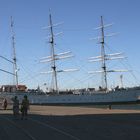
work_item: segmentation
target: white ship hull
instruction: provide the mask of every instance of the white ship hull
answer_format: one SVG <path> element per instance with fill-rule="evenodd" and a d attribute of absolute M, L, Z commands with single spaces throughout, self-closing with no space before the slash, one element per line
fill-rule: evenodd
<path fill-rule="evenodd" d="M 136 102 L 140 100 L 140 90 L 121 90 L 123 91 L 118 91 L 106 93 L 97 93 L 87 94 L 73 95 L 75 94 L 67 95 L 35 95 L 27 93 L 2 93 L 0 94 L 0 98 L 8 98 L 10 99 L 14 97 L 15 95 L 19 97 L 20 103 L 23 98 L 24 94 L 28 95 L 28 97 L 30 101 L 31 104 L 46 104 L 50 105 L 61 104 L 106 104 L 113 103 L 111 104 L 120 103 Z"/>

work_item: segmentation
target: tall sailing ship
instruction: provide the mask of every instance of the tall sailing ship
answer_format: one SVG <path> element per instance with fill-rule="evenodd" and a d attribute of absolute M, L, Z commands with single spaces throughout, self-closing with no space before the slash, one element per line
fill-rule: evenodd
<path fill-rule="evenodd" d="M 11 73 L 7 71 L 3 70 L 3 71 L 8 73 L 14 75 L 16 83 L 15 86 L 16 91 L 14 92 L 1 92 L 0 95 L 1 98 L 7 98 L 12 99 L 15 95 L 19 98 L 20 102 L 25 94 L 26 94 L 32 104 L 51 104 L 49 105 L 58 104 L 108 104 L 125 103 L 134 102 L 138 102 L 140 98 L 140 89 L 138 88 L 131 88 L 127 89 L 121 88 L 122 89 L 116 88 L 117 89 L 108 90 L 107 73 L 114 72 L 125 72 L 128 70 L 108 70 L 106 65 L 106 61 L 116 59 L 121 59 L 123 58 L 122 53 L 106 54 L 105 51 L 105 47 L 104 45 L 105 41 L 104 28 L 109 25 L 104 25 L 102 16 L 101 19 L 101 26 L 96 29 L 101 29 L 101 37 L 98 38 L 100 42 L 101 46 L 101 55 L 96 57 L 92 57 L 88 60 L 92 62 L 101 61 L 102 66 L 100 71 L 91 71 L 88 73 L 101 73 L 102 75 L 102 86 L 100 86 L 99 90 L 76 91 L 73 90 L 71 93 L 63 92 L 63 95 L 61 92 L 58 88 L 57 75 L 58 73 L 63 72 L 77 71 L 77 69 L 73 69 L 61 70 L 57 69 L 56 65 L 56 61 L 62 59 L 68 58 L 72 56 L 71 52 L 67 52 L 56 54 L 55 51 L 54 42 L 54 38 L 53 27 L 55 26 L 52 22 L 51 13 L 49 16 L 49 23 L 50 34 L 49 41 L 51 49 L 51 55 L 43 58 L 41 58 L 41 62 L 49 62 L 51 65 L 51 70 L 46 72 L 42 72 L 42 73 L 47 74 L 52 74 L 52 90 L 46 94 L 34 93 L 22 92 L 21 93 L 19 89 L 17 68 L 16 59 L 15 47 L 14 38 L 14 34 L 12 35 L 13 47 L 13 52 L 14 56 L 12 62 L 14 66 L 14 73 Z M 13 22 L 11 22 L 11 29 L 13 26 Z M 12 32 L 13 34 L 13 29 Z M 122 75 L 121 78 L 122 80 Z"/>

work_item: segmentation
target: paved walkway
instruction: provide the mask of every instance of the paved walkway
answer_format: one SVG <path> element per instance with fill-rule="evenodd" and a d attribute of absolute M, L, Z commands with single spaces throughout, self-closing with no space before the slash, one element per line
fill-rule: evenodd
<path fill-rule="evenodd" d="M 88 114 L 84 114 L 84 112 L 80 114 L 67 114 L 72 108 L 73 107 L 66 107 L 65 109 L 60 107 L 59 106 L 56 110 L 56 107 L 43 107 L 39 106 L 35 107 L 35 106 L 30 108 L 33 110 L 31 110 L 27 120 L 21 120 L 20 118 L 16 119 L 12 116 L 12 111 L 10 110 L 5 110 L 7 111 L 0 110 L 0 140 L 16 140 L 14 139 L 21 140 L 64 140 L 113 140 L 139 140 L 140 138 L 140 115 L 139 111 L 123 111 L 126 113 L 121 112 L 112 110 L 112 112 L 116 112 L 115 113 L 111 113 L 111 111 L 105 109 L 92 109 L 97 113 Z M 47 110 L 45 108 L 49 108 L 54 109 L 51 114 L 51 110 L 48 109 L 48 113 L 47 115 Z M 53 115 L 55 108 L 57 113 Z M 59 109 L 61 113 L 58 113 L 58 108 Z M 75 108 L 71 111 L 79 109 Z M 107 113 L 100 113 L 103 112 L 103 110 Z M 61 109 L 63 109 L 63 114 Z M 82 109 L 85 110 L 85 108 Z M 41 110 L 42 107 L 42 112 Z"/>

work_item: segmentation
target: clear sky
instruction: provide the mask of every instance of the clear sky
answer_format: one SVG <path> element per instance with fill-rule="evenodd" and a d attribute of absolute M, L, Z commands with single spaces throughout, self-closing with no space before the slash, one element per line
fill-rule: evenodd
<path fill-rule="evenodd" d="M 140 0 L 0 0 L 0 54 L 10 59 L 11 59 L 12 55 L 10 24 L 10 16 L 13 16 L 16 45 L 17 62 L 19 70 L 19 84 L 26 84 L 30 88 L 35 88 L 39 85 L 41 88 L 45 88 L 44 83 L 46 83 L 48 87 L 49 85 L 51 77 L 48 75 L 42 75 L 40 72 L 49 70 L 49 64 L 39 63 L 39 58 L 43 57 L 48 55 L 50 50 L 49 45 L 46 38 L 48 34 L 48 30 L 43 30 L 42 27 L 47 26 L 49 22 L 49 9 L 51 8 L 53 23 L 63 22 L 63 24 L 55 28 L 55 33 L 62 31 L 64 33 L 55 39 L 56 46 L 56 52 L 60 53 L 66 51 L 72 51 L 75 57 L 57 63 L 58 69 L 77 68 L 81 71 L 69 73 L 58 74 L 59 87 L 63 89 L 70 88 L 97 87 L 100 83 L 100 75 L 94 75 L 88 74 L 88 71 L 93 70 L 100 70 L 100 64 L 88 62 L 88 58 L 92 56 L 96 56 L 100 55 L 100 45 L 95 41 L 89 39 L 98 36 L 100 32 L 93 28 L 100 26 L 100 16 L 103 16 L 105 24 L 114 23 L 113 25 L 105 30 L 106 34 L 114 32 L 118 33 L 116 36 L 107 38 L 105 39 L 107 45 L 106 52 L 108 53 L 123 52 L 127 58 L 123 61 L 114 60 L 113 62 L 108 61 L 108 69 L 128 69 L 133 71 L 125 73 L 108 74 L 109 86 L 117 86 L 120 82 L 119 75 L 124 74 L 123 78 L 124 86 L 133 86 L 139 84 L 140 78 L 140 65 L 139 61 L 140 57 L 140 45 L 139 41 L 140 37 L 140 13 Z M 12 84 L 13 80 L 13 77 L 0 71 L 0 85 L 7 84 Z M 12 65 L 0 58 L 0 68 L 12 71 Z"/>

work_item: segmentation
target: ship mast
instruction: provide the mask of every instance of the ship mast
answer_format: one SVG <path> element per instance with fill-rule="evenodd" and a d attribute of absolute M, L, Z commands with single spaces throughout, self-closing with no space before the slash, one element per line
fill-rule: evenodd
<path fill-rule="evenodd" d="M 107 77 L 106 64 L 105 57 L 106 55 L 105 54 L 104 41 L 104 27 L 103 18 L 101 15 L 101 42 L 100 40 L 101 46 L 101 52 L 102 66 L 103 73 L 102 74 L 102 88 L 103 86 L 106 92 L 107 89 Z"/>
<path fill-rule="evenodd" d="M 50 26 L 50 30 L 51 36 L 49 42 L 51 45 L 51 51 L 52 63 L 51 67 L 53 72 L 52 77 L 52 82 L 54 90 L 56 93 L 59 93 L 58 89 L 57 80 L 57 75 L 56 68 L 55 57 L 54 42 L 54 38 L 53 27 L 51 15 L 50 13 L 49 18 Z"/>
<path fill-rule="evenodd" d="M 50 31 L 50 32 L 49 36 L 48 36 L 51 49 L 51 53 L 50 56 L 44 57 L 40 59 L 40 62 L 45 63 L 51 62 L 51 69 L 50 71 L 42 72 L 40 73 L 45 74 L 50 74 L 51 72 L 52 76 L 52 82 L 51 80 L 52 91 L 54 93 L 59 94 L 58 83 L 57 78 L 57 74 L 60 73 L 65 72 L 69 72 L 78 71 L 78 69 L 57 69 L 56 65 L 56 61 L 58 61 L 62 59 L 66 59 L 74 56 L 70 53 L 72 52 L 70 51 L 59 53 L 56 54 L 55 49 L 55 44 L 54 40 L 55 36 L 56 36 L 62 33 L 63 32 L 55 33 L 54 35 L 53 28 L 53 27 L 57 26 L 61 24 L 63 23 L 61 23 L 53 24 L 51 14 L 49 14 L 49 26 L 44 28 L 45 29 L 49 29 Z"/>
<path fill-rule="evenodd" d="M 14 24 L 12 16 L 11 17 L 11 35 L 12 41 L 13 55 L 13 67 L 14 79 L 17 91 L 18 89 L 18 76 L 17 63 L 16 55 L 15 44 L 15 35 L 13 27 L 14 27 Z"/>
<path fill-rule="evenodd" d="M 123 55 L 123 53 L 118 52 L 120 53 L 106 54 L 105 51 L 105 37 L 110 37 L 115 35 L 117 33 L 113 33 L 106 35 L 104 33 L 104 28 L 107 27 L 111 26 L 113 24 L 108 24 L 104 25 L 103 21 L 103 17 L 101 15 L 101 25 L 98 27 L 94 29 L 98 29 L 96 30 L 100 29 L 101 31 L 101 36 L 99 36 L 95 38 L 91 38 L 91 39 L 95 39 L 99 40 L 99 42 L 101 45 L 101 52 L 100 56 L 92 57 L 89 58 L 89 62 L 95 62 L 100 61 L 101 63 L 101 70 L 97 71 L 90 71 L 88 72 L 92 74 L 97 73 L 101 73 L 102 75 L 102 90 L 105 90 L 106 93 L 108 90 L 107 74 L 107 73 L 114 72 L 125 72 L 129 71 L 124 69 L 120 70 L 114 70 L 110 69 L 112 70 L 107 69 L 106 65 L 106 61 L 111 60 L 121 59 L 126 58 Z"/>

